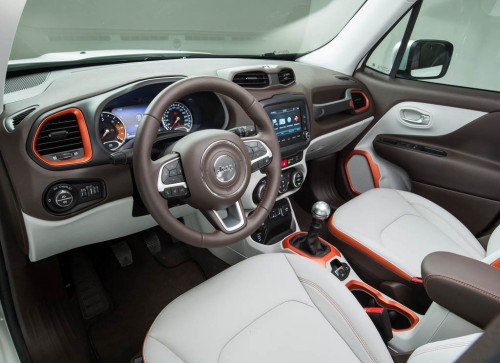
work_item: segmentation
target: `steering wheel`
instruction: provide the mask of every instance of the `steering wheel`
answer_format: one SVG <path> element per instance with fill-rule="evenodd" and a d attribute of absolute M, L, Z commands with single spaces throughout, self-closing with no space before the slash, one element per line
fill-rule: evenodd
<path fill-rule="evenodd" d="M 151 215 L 163 229 L 176 238 L 188 244 L 200 247 L 213 247 L 227 245 L 246 238 L 260 226 L 268 215 L 276 200 L 281 177 L 280 152 L 279 143 L 268 116 L 260 104 L 248 91 L 229 81 L 214 77 L 193 77 L 176 82 L 165 89 L 153 100 L 144 114 L 136 135 L 134 144 L 133 167 L 134 175 L 141 198 Z M 168 106 L 185 96 L 202 91 L 216 92 L 235 100 L 256 125 L 256 136 L 241 138 L 231 131 L 213 129 L 201 130 L 185 136 L 173 145 L 172 150 L 154 162 L 151 158 L 152 147 L 156 139 L 163 115 Z M 209 233 L 195 231 L 179 221 L 169 210 L 168 200 L 173 197 L 181 197 L 189 205 L 201 211 L 216 230 Z M 249 184 L 251 173 L 263 169 L 268 178 L 263 198 L 251 215 L 246 216 L 241 200 Z"/>

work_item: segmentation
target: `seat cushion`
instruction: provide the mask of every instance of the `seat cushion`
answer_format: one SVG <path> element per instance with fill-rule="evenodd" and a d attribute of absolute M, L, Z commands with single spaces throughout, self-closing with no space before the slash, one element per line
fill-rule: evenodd
<path fill-rule="evenodd" d="M 464 225 L 448 212 L 434 203 L 413 193 L 389 189 L 377 188 L 366 192 L 340 207 L 334 214 L 329 225 L 331 232 L 337 237 L 359 249 L 402 277 L 408 279 L 421 276 L 420 268 L 423 258 L 432 252 L 441 251 L 447 251 L 477 259 L 483 259 L 486 253 L 483 247 Z"/>
<path fill-rule="evenodd" d="M 408 363 L 448 363 L 455 362 L 483 333 L 477 333 L 465 336 L 426 344 L 416 349 L 409 358 Z"/>
<path fill-rule="evenodd" d="M 253 257 L 230 268 L 179 297 L 166 307 L 154 322 L 145 339 L 143 353 L 146 363 L 173 362 L 319 362 L 334 361 L 392 362 L 390 355 L 370 319 L 350 292 L 333 275 L 317 264 L 303 257 L 289 254 L 268 254 Z"/>

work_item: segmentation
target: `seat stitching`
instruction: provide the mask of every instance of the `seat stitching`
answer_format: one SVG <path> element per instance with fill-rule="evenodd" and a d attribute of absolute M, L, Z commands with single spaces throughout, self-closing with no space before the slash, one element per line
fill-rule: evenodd
<path fill-rule="evenodd" d="M 221 361 L 220 360 L 220 357 L 222 353 L 228 344 L 235 338 L 243 331 L 260 319 L 265 315 L 269 313 L 279 307 L 287 303 L 292 302 L 296 302 L 304 305 L 312 309 L 318 310 L 316 308 L 302 301 L 291 299 L 282 302 L 270 308 L 258 316 L 253 319 L 253 320 L 243 327 L 232 336 L 224 345 L 219 352 L 219 357 L 218 355 L 217 362 Z"/>
<path fill-rule="evenodd" d="M 442 278 L 443 279 L 452 281 L 472 289 L 482 294 L 490 297 L 495 299 L 496 300 L 500 300 L 500 296 L 498 295 L 493 292 L 489 291 L 459 280 L 452 278 L 448 276 L 440 275 L 431 275 L 424 278 L 424 283 L 426 283 L 431 280 L 434 279 Z"/>
<path fill-rule="evenodd" d="M 472 340 L 461 342 L 460 342 L 438 345 L 431 347 L 425 347 L 423 348 L 419 351 L 412 355 L 412 358 L 422 355 L 435 352 L 441 350 L 457 348 L 468 346 L 471 344 Z"/>
<path fill-rule="evenodd" d="M 408 202 L 412 205 L 419 206 L 425 209 L 432 214 L 437 217 L 457 233 L 467 245 L 477 252 L 478 252 L 474 246 L 470 243 L 465 235 L 458 229 L 452 224 L 442 217 L 437 213 L 428 207 L 422 204 L 418 203 L 414 203 Z M 422 216 L 424 219 L 426 218 Z M 450 239 L 453 240 L 453 238 Z"/>
<path fill-rule="evenodd" d="M 387 266 L 384 266 L 392 271 L 392 272 L 397 274 L 397 275 L 406 279 L 411 279 L 412 274 L 406 271 L 405 267 L 398 266 L 395 262 L 390 261 L 386 258 L 379 252 L 358 241 L 358 238 L 353 237 L 350 233 L 346 232 L 337 226 L 332 226 L 341 233 L 344 234 L 361 246 L 372 252 L 372 253 L 376 255 L 382 260 L 398 269 L 405 274 L 410 277 L 408 278 L 395 271 L 391 268 Z M 373 257 L 359 247 L 348 241 L 344 241 L 348 244 L 352 246 L 361 252 L 366 256 L 373 258 Z M 332 232 L 338 239 L 345 240 L 339 236 L 333 231 Z M 383 246 L 386 251 L 387 247 Z M 375 261 L 380 264 L 380 261 Z"/>
<path fill-rule="evenodd" d="M 187 363 L 187 360 L 186 360 L 182 358 L 170 348 L 167 345 L 156 338 L 150 335 L 148 335 L 149 338 L 154 340 L 161 344 L 162 345 L 171 352 L 182 361 Z"/>
<path fill-rule="evenodd" d="M 328 293 L 324 291 L 321 287 L 312 281 L 298 276 L 300 283 L 306 284 L 310 286 L 319 292 L 340 314 L 343 319 L 347 323 L 358 339 L 367 353 L 374 362 L 379 362 L 374 356 L 368 347 L 365 341 L 359 333 L 346 314 L 342 309 Z"/>

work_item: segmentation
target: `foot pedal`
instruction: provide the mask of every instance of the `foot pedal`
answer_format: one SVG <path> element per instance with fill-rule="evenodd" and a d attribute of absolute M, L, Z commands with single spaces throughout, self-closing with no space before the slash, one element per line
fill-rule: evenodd
<path fill-rule="evenodd" d="M 157 255 L 161 253 L 161 242 L 159 238 L 156 233 L 151 230 L 146 230 L 140 234 L 140 236 L 145 242 L 146 246 L 151 254 L 153 255 Z"/>
<path fill-rule="evenodd" d="M 89 320 L 107 311 L 111 308 L 111 302 L 92 264 L 86 255 L 85 255 L 80 251 L 74 251 L 71 256 L 71 269 L 76 292 L 81 311 L 84 319 Z"/>
<path fill-rule="evenodd" d="M 131 265 L 133 262 L 133 258 L 131 249 L 125 241 L 123 241 L 112 245 L 112 249 L 115 256 L 119 263 L 120 263 L 121 267 L 125 267 Z"/>
<path fill-rule="evenodd" d="M 140 237 L 144 240 L 146 246 L 151 254 L 159 263 L 168 268 L 174 267 L 191 259 L 187 246 L 183 243 L 176 243 L 172 236 L 169 235 L 162 231 L 159 231 L 152 229 L 140 233 Z"/>

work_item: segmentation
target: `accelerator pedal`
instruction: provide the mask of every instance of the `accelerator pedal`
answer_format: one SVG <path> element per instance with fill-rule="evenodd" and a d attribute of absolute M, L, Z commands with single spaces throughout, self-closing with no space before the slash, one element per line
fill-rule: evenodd
<path fill-rule="evenodd" d="M 89 320 L 108 311 L 112 306 L 111 301 L 101 282 L 93 265 L 86 255 L 82 251 L 76 250 L 71 255 L 71 270 L 76 292 L 82 315 L 85 320 Z"/>

